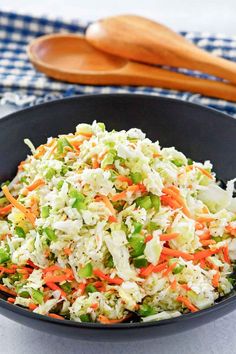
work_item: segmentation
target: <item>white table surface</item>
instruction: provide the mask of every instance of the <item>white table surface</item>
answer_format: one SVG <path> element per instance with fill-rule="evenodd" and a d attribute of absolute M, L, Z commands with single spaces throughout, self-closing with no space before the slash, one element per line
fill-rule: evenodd
<path fill-rule="evenodd" d="M 236 337 L 235 333 L 236 323 L 236 311 L 225 317 L 196 329 L 181 334 L 149 341 L 134 343 L 123 343 L 117 344 L 84 342 L 51 336 L 20 325 L 0 315 L 0 353 L 9 354 L 31 354 L 38 353 L 59 354 L 72 353 L 87 354 L 152 354 L 156 353 L 167 354 L 236 354 Z M 125 0 L 88 0 L 84 1 L 76 0 L 42 0 L 38 1 L 20 0 L 0 0 L 0 8 L 22 12 L 32 13 L 36 15 L 47 14 L 58 16 L 63 16 L 68 19 L 77 17 L 87 20 L 94 20 L 105 16 L 123 13 L 134 13 L 150 17 L 166 24 L 176 30 L 189 30 L 213 32 L 220 32 L 228 34 L 236 34 L 236 24 L 235 20 L 236 10 L 236 0 L 230 0 Z"/>

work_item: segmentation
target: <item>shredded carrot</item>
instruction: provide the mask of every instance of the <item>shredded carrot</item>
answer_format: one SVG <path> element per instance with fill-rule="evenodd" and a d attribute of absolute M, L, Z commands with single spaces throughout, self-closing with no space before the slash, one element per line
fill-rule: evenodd
<path fill-rule="evenodd" d="M 187 297 L 182 296 L 178 296 L 176 300 L 179 302 L 180 302 L 186 306 L 191 312 L 195 312 L 198 311 L 198 308 L 193 305 Z"/>
<path fill-rule="evenodd" d="M 92 133 L 79 132 L 76 134 L 81 135 L 86 138 L 90 139 L 93 135 L 93 133 Z"/>
<path fill-rule="evenodd" d="M 35 220 L 36 218 L 34 214 L 30 212 L 27 208 L 15 199 L 11 194 L 7 186 L 5 184 L 2 188 L 2 190 L 9 202 L 15 207 L 20 210 L 31 223 L 33 225 L 35 224 Z"/>
<path fill-rule="evenodd" d="M 203 230 L 204 229 L 204 225 L 198 222 L 196 222 L 195 225 L 195 230 Z"/>
<path fill-rule="evenodd" d="M 32 156 L 37 159 L 43 155 L 44 155 L 44 154 L 46 150 L 44 145 L 40 145 L 36 150 L 36 153 Z"/>
<path fill-rule="evenodd" d="M 15 302 L 15 298 L 9 297 L 8 297 L 7 301 L 10 303 L 14 304 Z"/>
<path fill-rule="evenodd" d="M 58 286 L 52 282 L 49 282 L 45 284 L 52 290 L 55 291 L 55 290 L 59 290 L 61 294 L 62 297 L 66 297 L 66 293 Z"/>
<path fill-rule="evenodd" d="M 206 264 L 206 260 L 205 259 L 201 259 L 200 261 L 200 265 L 202 269 L 205 269 L 207 265 Z"/>
<path fill-rule="evenodd" d="M 28 306 L 28 308 L 32 311 L 34 311 L 37 307 L 37 305 L 33 303 L 30 303 Z"/>
<path fill-rule="evenodd" d="M 168 262 L 163 262 L 163 263 L 156 265 L 156 266 L 152 264 L 149 264 L 147 267 L 141 268 L 139 275 L 142 277 L 148 277 L 151 273 L 156 272 L 156 273 L 161 271 L 165 269 L 168 265 Z"/>
<path fill-rule="evenodd" d="M 215 220 L 214 218 L 210 217 L 198 217 L 196 220 L 197 222 L 202 223 L 208 223 Z"/>
<path fill-rule="evenodd" d="M 18 166 L 18 171 L 23 171 L 24 169 L 24 167 L 23 167 L 26 163 L 26 161 L 21 161 L 19 165 Z"/>
<path fill-rule="evenodd" d="M 207 230 L 207 231 L 200 235 L 199 238 L 200 241 L 205 240 L 209 240 L 211 237 L 209 230 Z"/>
<path fill-rule="evenodd" d="M 162 195 L 161 198 L 161 203 L 165 206 L 170 206 L 173 210 L 181 208 L 181 206 L 177 201 L 173 199 L 169 196 L 165 195 Z"/>
<path fill-rule="evenodd" d="M 115 216 L 111 215 L 108 217 L 108 220 L 110 223 L 117 222 L 117 218 Z"/>
<path fill-rule="evenodd" d="M 118 277 L 116 277 L 112 278 L 107 275 L 100 270 L 98 269 L 94 269 L 92 273 L 101 279 L 103 279 L 107 281 L 108 283 L 113 284 L 119 285 L 123 283 L 123 279 L 122 279 Z"/>
<path fill-rule="evenodd" d="M 139 183 L 140 184 L 134 184 L 128 187 L 126 190 L 116 194 L 112 197 L 112 201 L 115 202 L 120 200 L 124 200 L 126 198 L 127 194 L 127 192 L 132 192 L 132 193 L 140 191 L 142 193 L 146 192 L 146 188 L 143 184 Z"/>
<path fill-rule="evenodd" d="M 53 265 L 49 267 L 48 267 L 44 269 L 43 270 L 44 275 L 45 273 L 52 272 L 57 270 L 61 270 L 63 269 L 59 266 L 57 265 Z"/>
<path fill-rule="evenodd" d="M 184 290 L 189 291 L 192 289 L 186 284 L 181 284 L 181 286 Z"/>
<path fill-rule="evenodd" d="M 197 166 L 197 167 L 202 173 L 203 174 L 209 178 L 210 179 L 215 179 L 213 177 L 209 172 L 202 168 Z"/>
<path fill-rule="evenodd" d="M 95 198 L 97 199 L 95 200 L 102 200 L 107 208 L 109 209 L 112 214 L 112 215 L 116 215 L 116 211 L 113 206 L 110 200 L 109 200 L 107 196 L 103 195 L 100 196 Z"/>
<path fill-rule="evenodd" d="M 194 260 L 200 260 L 204 258 L 206 258 L 212 255 L 220 252 L 220 249 L 207 249 L 209 250 L 198 251 L 198 252 L 194 254 Z"/>
<path fill-rule="evenodd" d="M 158 153 L 153 153 L 153 158 L 158 158 L 162 156 Z"/>
<path fill-rule="evenodd" d="M 27 187 L 28 191 L 32 191 L 45 184 L 44 180 L 40 179 L 37 179 L 37 180 Z"/>
<path fill-rule="evenodd" d="M 201 259 L 200 262 L 204 261 L 207 266 L 212 269 L 216 270 L 220 269 L 208 258 L 204 259 Z"/>
<path fill-rule="evenodd" d="M 122 319 L 110 319 L 107 317 L 103 315 L 99 315 L 98 320 L 100 323 L 105 324 L 112 324 L 121 323 L 125 321 L 127 319 L 128 319 L 129 316 L 121 318 Z"/>
<path fill-rule="evenodd" d="M 14 274 L 16 271 L 16 269 L 12 269 L 6 268 L 2 266 L 0 266 L 0 271 L 3 271 L 3 273 L 10 274 Z"/>
<path fill-rule="evenodd" d="M 177 264 L 177 262 L 175 262 L 169 266 L 165 272 L 163 272 L 163 276 L 167 276 L 168 274 L 172 272 L 172 271 L 175 267 Z"/>
<path fill-rule="evenodd" d="M 211 239 L 207 240 L 208 239 L 204 240 L 205 239 L 201 240 L 200 241 L 203 246 L 208 246 L 214 244 L 216 244 L 216 241 L 214 240 L 209 240 Z"/>
<path fill-rule="evenodd" d="M 10 289 L 9 289 L 4 285 L 0 284 L 0 291 L 2 291 L 8 294 L 13 296 L 17 296 L 17 293 L 14 291 Z"/>
<path fill-rule="evenodd" d="M 108 166 L 104 167 L 104 170 L 108 170 L 115 169 L 115 165 L 113 164 L 109 164 L 111 165 L 106 165 Z"/>
<path fill-rule="evenodd" d="M 55 319 L 64 320 L 64 317 L 57 314 L 51 313 L 49 313 L 48 316 Z"/>
<path fill-rule="evenodd" d="M 0 208 L 0 216 L 4 216 L 10 212 L 12 208 L 12 205 L 10 204 L 4 207 Z"/>
<path fill-rule="evenodd" d="M 226 232 L 230 234 L 231 234 L 231 235 L 236 237 L 236 228 L 231 227 L 233 226 L 227 225 L 225 228 Z"/>
<path fill-rule="evenodd" d="M 218 270 L 214 275 L 212 279 L 212 284 L 216 289 L 219 285 L 220 273 Z"/>
<path fill-rule="evenodd" d="M 90 308 L 94 309 L 94 310 L 98 309 L 99 305 L 98 303 L 94 303 L 90 305 Z"/>
<path fill-rule="evenodd" d="M 80 290 L 80 295 L 83 295 L 85 290 L 86 284 L 87 283 L 80 283 L 78 287 L 79 292 Z"/>
<path fill-rule="evenodd" d="M 227 245 L 222 248 L 224 261 L 228 263 L 229 264 L 231 264 L 230 257 L 229 259 L 229 254 L 228 245 Z"/>
<path fill-rule="evenodd" d="M 80 146 L 82 143 L 82 141 L 70 141 L 70 143 L 73 147 L 75 150 L 80 151 Z"/>
<path fill-rule="evenodd" d="M 68 280 L 68 276 L 66 275 L 55 275 L 51 276 L 46 276 L 44 279 L 45 283 L 58 283 Z"/>
<path fill-rule="evenodd" d="M 180 235 L 179 233 L 168 233 L 170 234 L 166 233 L 168 234 L 161 234 L 160 236 L 160 240 L 163 241 L 168 241 L 174 239 Z"/>
<path fill-rule="evenodd" d="M 163 246 L 162 252 L 163 254 L 168 255 L 174 257 L 181 257 L 186 260 L 193 260 L 193 256 L 187 253 L 177 250 L 164 247 Z"/>
<path fill-rule="evenodd" d="M 182 207 L 182 210 L 185 215 L 190 218 L 191 217 L 191 213 L 190 212 L 187 208 L 183 199 L 181 196 L 179 191 L 173 190 L 173 185 L 172 188 L 163 188 L 162 192 L 165 194 L 169 195 L 171 197 L 175 200 L 176 200 L 178 204 Z"/>
<path fill-rule="evenodd" d="M 116 179 L 121 182 L 126 182 L 130 187 L 133 183 L 132 179 L 126 176 L 118 175 Z"/>
<path fill-rule="evenodd" d="M 176 290 L 177 286 L 177 281 L 175 278 L 173 282 L 170 282 L 170 286 L 172 290 Z"/>
<path fill-rule="evenodd" d="M 71 255 L 72 254 L 72 250 L 68 247 L 64 248 L 64 253 L 67 255 Z"/>
<path fill-rule="evenodd" d="M 29 259 L 27 262 L 27 264 L 33 268 L 38 269 L 40 268 L 36 265 Z"/>
<path fill-rule="evenodd" d="M 152 241 L 153 235 L 150 234 L 146 236 L 144 242 L 145 243 L 149 242 L 151 239 Z"/>

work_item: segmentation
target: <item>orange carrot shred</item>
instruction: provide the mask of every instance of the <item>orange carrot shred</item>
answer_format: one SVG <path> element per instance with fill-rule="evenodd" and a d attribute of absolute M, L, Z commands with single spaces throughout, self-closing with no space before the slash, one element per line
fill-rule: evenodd
<path fill-rule="evenodd" d="M 0 208 L 0 216 L 4 216 L 10 212 L 12 208 L 12 205 L 10 204 L 4 207 Z"/>
<path fill-rule="evenodd" d="M 168 241 L 174 239 L 180 235 L 179 233 L 170 233 L 168 234 L 169 233 L 160 235 L 160 240 L 163 241 Z"/>
<path fill-rule="evenodd" d="M 10 303 L 14 304 L 15 302 L 15 298 L 9 297 L 8 297 L 7 301 Z"/>
<path fill-rule="evenodd" d="M 45 182 L 41 179 L 37 179 L 37 180 L 27 187 L 28 191 L 32 191 L 45 184 Z"/>
<path fill-rule="evenodd" d="M 124 176 L 120 175 L 116 177 L 117 180 L 121 182 L 126 182 L 129 186 L 133 184 L 133 183 L 132 179 L 126 176 Z"/>
<path fill-rule="evenodd" d="M 208 246 L 214 244 L 216 244 L 216 241 L 214 240 L 206 240 L 208 239 L 204 240 L 205 239 L 201 240 L 200 241 L 203 246 Z"/>
<path fill-rule="evenodd" d="M 13 290 L 9 289 L 4 285 L 0 284 L 0 291 L 2 291 L 8 294 L 13 296 L 17 296 L 17 293 Z"/>
<path fill-rule="evenodd" d="M 169 266 L 165 272 L 163 272 L 163 276 L 167 276 L 171 271 L 172 273 L 172 271 L 175 267 L 177 264 L 177 262 L 175 262 Z"/>
<path fill-rule="evenodd" d="M 209 250 L 198 251 L 198 252 L 194 254 L 194 260 L 199 260 L 203 258 L 206 258 L 212 255 L 220 252 L 220 249 L 207 249 Z"/>
<path fill-rule="evenodd" d="M 100 323 L 105 324 L 110 324 L 121 323 L 125 321 L 129 316 L 121 318 L 122 319 L 110 319 L 107 317 L 103 315 L 99 315 L 98 320 Z"/>
<path fill-rule="evenodd" d="M 27 208 L 15 199 L 11 194 L 7 186 L 5 184 L 2 188 L 2 190 L 9 202 L 15 207 L 20 210 L 31 223 L 33 225 L 35 224 L 35 220 L 36 218 L 34 214 L 30 212 Z"/>
<path fill-rule="evenodd" d="M 61 320 L 65 320 L 65 318 L 64 317 L 57 314 L 51 313 L 49 313 L 48 316 L 52 318 Z"/>
<path fill-rule="evenodd" d="M 212 279 L 212 284 L 216 289 L 219 285 L 220 273 L 218 270 L 214 275 Z"/>
<path fill-rule="evenodd" d="M 198 308 L 192 304 L 188 298 L 183 296 L 178 296 L 176 300 L 179 302 L 180 302 L 186 306 L 191 312 L 195 312 L 198 311 Z"/>
<path fill-rule="evenodd" d="M 62 297 L 66 297 L 66 293 L 58 286 L 52 282 L 49 282 L 45 284 L 52 290 L 55 291 L 55 290 L 59 290 L 61 294 Z"/>
<path fill-rule="evenodd" d="M 162 252 L 163 254 L 168 255 L 174 257 L 181 257 L 186 260 L 193 260 L 193 256 L 187 253 L 177 250 L 164 247 L 163 246 Z"/>

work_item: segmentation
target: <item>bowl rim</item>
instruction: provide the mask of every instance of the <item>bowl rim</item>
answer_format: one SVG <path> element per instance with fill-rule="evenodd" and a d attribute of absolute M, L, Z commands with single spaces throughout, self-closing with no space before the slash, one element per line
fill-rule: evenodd
<path fill-rule="evenodd" d="M 192 313 L 183 314 L 177 317 L 157 321 L 109 324 L 83 322 L 79 322 L 72 320 L 62 320 L 49 317 L 49 316 L 37 314 L 17 305 L 12 304 L 1 298 L 0 299 L 0 306 L 11 313 L 15 313 L 23 317 L 30 318 L 34 320 L 38 320 L 43 322 L 52 323 L 56 325 L 62 325 L 74 328 L 78 328 L 104 330 L 104 329 L 115 330 L 129 329 L 129 330 L 141 328 L 166 326 L 172 324 L 176 324 L 188 321 L 192 319 L 201 317 L 205 318 L 209 314 L 213 312 L 218 312 L 223 309 L 229 307 L 232 303 L 236 301 L 236 294 L 236 293 L 228 296 L 229 297 L 224 298 L 219 302 L 205 309 Z M 236 124 L 236 119 L 228 114 L 221 112 L 215 108 L 207 107 L 200 104 L 187 101 L 181 99 L 166 97 L 152 95 L 144 93 L 139 94 L 135 93 L 100 93 L 94 94 L 75 95 L 68 97 L 53 100 L 15 111 L 5 116 L 0 119 L 0 127 L 2 123 L 12 119 L 23 119 L 19 116 L 26 111 L 32 111 L 45 107 L 57 105 L 59 103 L 81 100 L 85 100 L 94 98 L 101 98 L 108 97 L 115 98 L 130 97 L 134 99 L 141 97 L 152 100 L 156 100 L 185 105 L 205 111 L 213 111 L 218 119 L 229 119 Z M 30 120 L 30 116 L 26 118 Z"/>

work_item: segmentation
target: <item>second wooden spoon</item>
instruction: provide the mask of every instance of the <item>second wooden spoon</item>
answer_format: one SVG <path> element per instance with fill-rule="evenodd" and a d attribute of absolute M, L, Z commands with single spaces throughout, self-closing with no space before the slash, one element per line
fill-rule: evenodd
<path fill-rule="evenodd" d="M 88 43 L 83 36 L 70 34 L 54 34 L 40 37 L 33 41 L 28 48 L 28 54 L 30 59 L 37 69 L 49 76 L 59 80 L 75 83 L 97 85 L 133 85 L 150 86 L 187 91 L 198 93 L 208 96 L 234 101 L 236 102 L 236 87 L 225 83 L 196 78 L 162 69 L 155 67 L 134 62 L 111 55 L 98 50 Z"/>
<path fill-rule="evenodd" d="M 86 32 L 86 37 L 89 42 L 97 48 L 111 54 L 132 60 L 152 64 L 157 64 L 190 69 L 197 70 L 214 75 L 236 84 L 236 63 L 230 61 L 210 54 L 191 43 L 181 36 L 165 26 L 145 18 L 139 16 L 129 15 L 119 15 L 121 16 L 110 17 L 94 23 L 89 26 Z"/>

